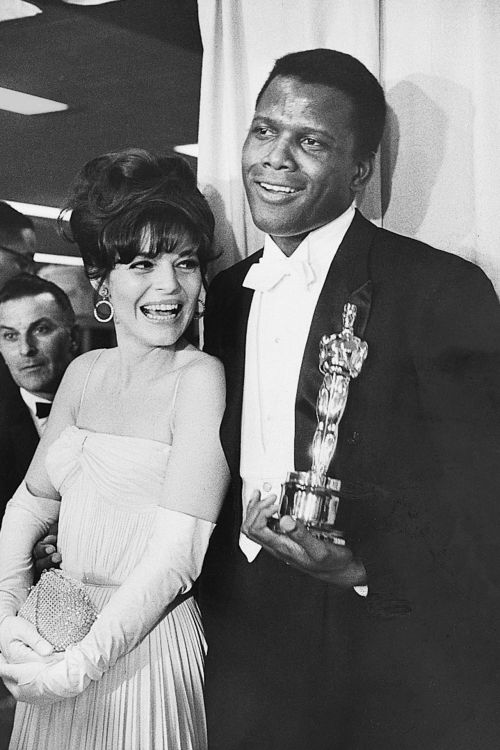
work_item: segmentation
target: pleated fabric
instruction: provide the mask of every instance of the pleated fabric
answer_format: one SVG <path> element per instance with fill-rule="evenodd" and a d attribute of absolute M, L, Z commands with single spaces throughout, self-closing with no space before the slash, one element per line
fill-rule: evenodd
<path fill-rule="evenodd" d="M 122 658 L 97 682 L 93 682 L 80 696 L 43 707 L 18 703 L 10 746 L 11 750 L 204 750 L 206 746 L 206 729 L 203 702 L 203 664 L 206 647 L 198 608 L 191 595 L 167 609 L 164 617 L 138 646 Z M 155 508 L 160 499 L 170 447 L 157 441 L 105 434 L 69 427 L 50 448 L 47 463 L 50 478 L 62 496 L 58 541 L 65 572 L 84 583 L 87 592 L 99 611 L 139 561 L 153 528 Z"/>

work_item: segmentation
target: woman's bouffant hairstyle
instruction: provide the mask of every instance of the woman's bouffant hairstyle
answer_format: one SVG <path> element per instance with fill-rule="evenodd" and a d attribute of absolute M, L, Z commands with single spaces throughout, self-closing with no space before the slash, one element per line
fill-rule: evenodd
<path fill-rule="evenodd" d="M 60 217 L 61 226 L 66 213 L 71 209 L 70 234 L 62 230 L 66 237 L 78 245 L 88 277 L 102 281 L 117 263 L 130 263 L 139 252 L 154 257 L 163 252 L 174 252 L 179 241 L 188 236 L 196 248 L 204 280 L 208 261 L 212 259 L 212 246 L 214 227 L 214 218 L 206 200 L 197 187 L 195 176 L 186 162 L 181 157 L 166 157 L 140 149 L 130 148 L 97 157 L 85 164 L 76 177 Z"/>

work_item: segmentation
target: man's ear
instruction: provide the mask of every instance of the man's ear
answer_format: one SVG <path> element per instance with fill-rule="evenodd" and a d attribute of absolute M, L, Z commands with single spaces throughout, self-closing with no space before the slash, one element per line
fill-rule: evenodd
<path fill-rule="evenodd" d="M 74 324 L 70 330 L 70 352 L 75 355 L 78 353 L 80 347 L 81 341 L 81 330 L 79 324 Z"/>
<path fill-rule="evenodd" d="M 91 285 L 96 293 L 99 291 L 99 287 L 103 285 L 102 284 L 101 280 L 92 278 L 93 279 L 89 279 Z"/>
<path fill-rule="evenodd" d="M 374 169 L 375 153 L 371 153 L 364 157 L 360 157 L 358 160 L 356 170 L 351 183 L 351 188 L 354 193 L 359 193 L 364 189 L 371 178 Z"/>

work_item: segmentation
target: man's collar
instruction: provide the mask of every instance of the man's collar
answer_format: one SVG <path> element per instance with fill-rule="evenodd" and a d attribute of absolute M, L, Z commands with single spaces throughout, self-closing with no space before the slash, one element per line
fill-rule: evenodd
<path fill-rule="evenodd" d="M 20 388 L 20 394 L 23 400 L 28 407 L 31 413 L 36 414 L 36 403 L 39 402 L 51 404 L 52 400 L 38 396 L 32 393 L 21 387 Z"/>
<path fill-rule="evenodd" d="M 355 215 L 355 206 L 353 202 L 346 211 L 334 220 L 310 232 L 299 245 L 290 257 L 298 261 L 304 261 L 311 264 L 315 268 L 322 268 L 327 269 L 330 265 L 337 250 Z M 264 257 L 283 257 L 283 253 L 270 236 L 266 235 L 264 242 Z"/>

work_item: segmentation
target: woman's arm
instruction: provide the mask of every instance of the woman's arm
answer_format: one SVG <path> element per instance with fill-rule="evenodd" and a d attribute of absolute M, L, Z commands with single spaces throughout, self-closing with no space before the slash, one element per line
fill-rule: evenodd
<path fill-rule="evenodd" d="M 213 522 L 217 520 L 229 481 L 229 472 L 220 441 L 219 432 L 225 406 L 225 381 L 223 367 L 219 360 L 204 354 L 198 362 L 186 368 L 179 380 L 173 415 L 173 438 L 164 487 L 162 506 Z"/>
<path fill-rule="evenodd" d="M 30 465 L 25 479 L 27 486 L 33 494 L 54 499 L 59 499 L 59 494 L 52 484 L 46 469 L 46 458 L 49 447 L 60 435 L 66 427 L 76 424 L 81 394 L 91 361 L 95 358 L 95 352 L 90 352 L 75 359 L 68 367 L 62 380 L 55 397 L 46 428 Z"/>
<path fill-rule="evenodd" d="M 140 561 L 103 609 L 87 635 L 78 643 L 68 648 L 56 663 L 43 664 L 32 660 L 17 664 L 7 664 L 0 657 L 0 674 L 16 699 L 24 702 L 45 704 L 78 695 L 94 680 L 98 680 L 119 658 L 133 649 L 151 630 L 164 615 L 168 607 L 178 595 L 189 590 L 201 571 L 204 556 L 214 524 L 205 520 L 157 506 L 152 532 Z"/>
<path fill-rule="evenodd" d="M 29 469 L 25 480 L 7 505 L 0 533 L 0 648 L 5 658 L 10 661 L 17 661 L 48 654 L 53 650 L 38 634 L 34 627 L 21 618 L 15 617 L 19 608 L 26 598 L 33 581 L 32 566 L 32 547 L 57 520 L 59 511 L 59 493 L 52 484 L 45 468 L 45 460 L 48 448 L 65 427 L 75 422 L 82 385 L 88 365 L 83 357 L 69 366 L 56 396 L 46 429 Z"/>

